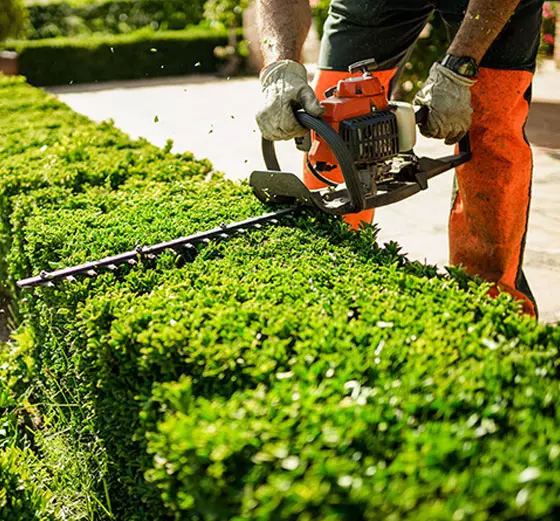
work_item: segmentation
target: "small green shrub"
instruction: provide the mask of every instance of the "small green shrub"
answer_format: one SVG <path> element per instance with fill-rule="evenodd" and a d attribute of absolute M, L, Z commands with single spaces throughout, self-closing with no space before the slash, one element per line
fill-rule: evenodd
<path fill-rule="evenodd" d="M 59 85 L 124 79 L 147 78 L 194 73 L 208 73 L 215 72 L 220 61 L 214 54 L 214 48 L 228 44 L 228 38 L 225 32 L 201 28 L 193 28 L 183 31 L 154 31 L 146 29 L 123 35 L 96 35 L 86 38 L 58 38 L 11 42 L 8 47 L 20 53 L 19 62 L 19 70 L 33 85 Z"/>

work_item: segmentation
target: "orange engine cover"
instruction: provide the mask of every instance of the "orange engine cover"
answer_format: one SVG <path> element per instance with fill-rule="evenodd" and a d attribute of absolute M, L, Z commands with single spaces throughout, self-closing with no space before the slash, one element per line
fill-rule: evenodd
<path fill-rule="evenodd" d="M 365 75 L 360 77 L 351 77 L 339 81 L 332 94 L 321 102 L 326 110 L 323 120 L 337 131 L 339 131 L 340 122 L 347 119 L 370 114 L 372 109 L 383 110 L 388 109 L 388 99 L 384 88 L 378 79 L 370 75 Z M 324 163 L 334 167 L 337 163 L 334 154 L 328 146 L 316 133 L 312 131 L 312 146 L 308 156 L 312 163 Z"/>

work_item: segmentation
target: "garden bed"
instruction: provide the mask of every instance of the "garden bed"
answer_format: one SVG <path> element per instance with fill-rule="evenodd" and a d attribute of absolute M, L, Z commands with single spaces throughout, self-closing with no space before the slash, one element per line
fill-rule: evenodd
<path fill-rule="evenodd" d="M 14 299 L 20 326 L 13 343 L 0 351 L 0 373 L 9 384 L 5 392 L 6 414 L 18 417 L 4 428 L 12 433 L 10 450 L 34 447 L 37 474 L 24 477 L 43 499 L 29 509 L 61 517 L 62 508 L 74 512 L 73 519 L 151 520 L 372 520 L 376 519 L 555 520 L 560 512 L 559 350 L 560 327 L 542 326 L 519 313 L 517 304 L 505 295 L 494 301 L 486 296 L 487 288 L 452 269 L 453 276 L 440 276 L 433 267 L 407 261 L 395 244 L 376 246 L 374 227 L 351 234 L 338 221 L 309 214 L 201 249 L 191 262 L 183 264 L 172 254 L 161 257 L 153 270 L 134 268 L 75 283 L 18 294 L 13 283 L 19 277 L 208 228 L 266 211 L 246 187 L 210 174 L 209 164 L 128 138 L 109 124 L 95 125 L 46 94 L 23 83 L 0 79 L 0 202 L 3 220 L 0 229 L 1 277 Z"/>

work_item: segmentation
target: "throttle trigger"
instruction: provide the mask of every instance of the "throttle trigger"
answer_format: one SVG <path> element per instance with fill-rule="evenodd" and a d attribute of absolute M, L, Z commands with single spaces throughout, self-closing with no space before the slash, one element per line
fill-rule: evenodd
<path fill-rule="evenodd" d="M 421 190 L 426 190 L 428 187 L 428 177 L 426 172 L 424 171 L 420 171 L 415 174 L 415 179 L 418 184 L 419 185 Z"/>

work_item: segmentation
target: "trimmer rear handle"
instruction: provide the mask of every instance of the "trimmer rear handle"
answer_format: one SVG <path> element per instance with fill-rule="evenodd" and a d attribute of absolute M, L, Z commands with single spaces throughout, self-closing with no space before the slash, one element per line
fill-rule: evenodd
<path fill-rule="evenodd" d="M 417 125 L 420 126 L 424 125 L 429 115 L 429 107 L 425 106 L 421 106 L 418 110 L 415 111 L 415 120 Z"/>

